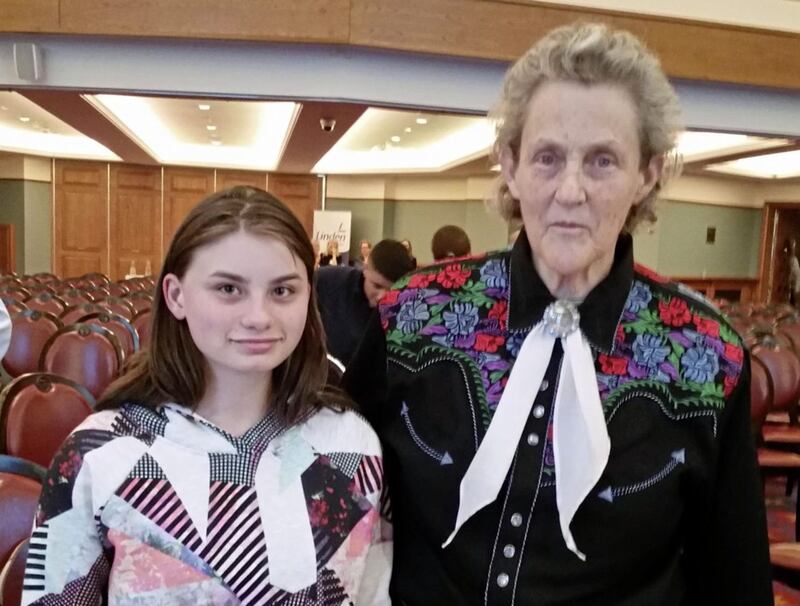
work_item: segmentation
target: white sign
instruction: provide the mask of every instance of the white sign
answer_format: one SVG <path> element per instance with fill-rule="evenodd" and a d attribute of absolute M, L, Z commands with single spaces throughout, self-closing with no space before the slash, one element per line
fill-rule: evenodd
<path fill-rule="evenodd" d="M 351 211 L 314 211 L 313 230 L 313 239 L 318 240 L 320 250 L 325 252 L 328 240 L 336 240 L 338 244 L 338 250 L 342 253 L 346 253 L 350 248 L 351 220 Z"/>

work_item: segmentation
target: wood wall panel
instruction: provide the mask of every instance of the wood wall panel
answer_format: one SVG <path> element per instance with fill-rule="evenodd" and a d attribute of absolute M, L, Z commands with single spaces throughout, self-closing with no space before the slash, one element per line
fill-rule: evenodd
<path fill-rule="evenodd" d="M 59 31 L 59 8 L 60 0 L 0 0 L 0 29 L 5 32 L 54 32 Z"/>
<path fill-rule="evenodd" d="M 129 271 L 133 262 L 137 274 L 144 274 L 149 262 L 151 274 L 158 275 L 163 255 L 161 245 L 161 226 L 162 218 L 161 195 L 161 169 L 154 167 L 122 165 L 111 165 L 110 176 L 110 256 L 111 260 L 110 277 L 115 280 L 122 279 Z"/>
<path fill-rule="evenodd" d="M 352 0 L 350 44 L 481 58 L 513 60 L 520 56 L 534 41 L 553 28 L 577 21 L 599 20 L 630 31 L 640 37 L 660 56 L 665 71 L 672 77 L 794 88 L 800 88 L 800 35 L 720 24 L 553 5 L 537 6 L 526 2 L 457 0 Z"/>
<path fill-rule="evenodd" d="M 172 237 L 180 224 L 192 208 L 209 195 L 214 192 L 214 169 L 210 169 L 175 167 L 164 167 L 164 216 L 163 251 L 167 250 Z"/>
<path fill-rule="evenodd" d="M 61 0 L 61 33 L 154 36 L 314 42 L 346 43 L 349 29 L 349 0 L 237 0 L 233 3 L 216 0 L 141 0 L 133 3 L 129 0 Z"/>
<path fill-rule="evenodd" d="M 216 191 L 221 191 L 239 185 L 247 185 L 261 189 L 266 189 L 267 177 L 266 172 L 245 171 L 218 169 L 216 173 Z"/>
<path fill-rule="evenodd" d="M 55 166 L 54 229 L 55 235 L 53 248 L 55 273 L 63 277 L 80 275 L 89 271 L 108 272 L 108 165 L 104 163 L 56 160 Z"/>
<path fill-rule="evenodd" d="M 59 34 L 122 35 L 150 37 L 201 38 L 279 42 L 316 42 L 513 61 L 539 36 L 555 26 L 579 20 L 601 20 L 637 33 L 661 56 L 669 76 L 800 90 L 800 34 L 680 19 L 529 2 L 525 0 L 270 0 L 239 0 L 225 3 L 218 0 L 141 0 L 135 3 L 128 0 L 0 0 L 0 32 L 26 31 Z"/>
<path fill-rule="evenodd" d="M 306 230 L 310 238 L 313 230 L 313 211 L 320 208 L 321 198 L 321 186 L 319 177 L 311 175 L 297 175 L 269 174 L 268 179 L 268 191 L 277 197 L 291 209 L 301 222 Z"/>

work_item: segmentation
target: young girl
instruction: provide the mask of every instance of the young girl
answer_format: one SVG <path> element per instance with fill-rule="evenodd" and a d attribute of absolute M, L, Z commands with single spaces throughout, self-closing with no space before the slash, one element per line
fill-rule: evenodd
<path fill-rule="evenodd" d="M 22 603 L 73 606 L 105 604 L 278 605 L 386 603 L 389 560 L 378 540 L 382 461 L 378 439 L 363 419 L 349 409 L 347 398 L 326 387 L 327 359 L 312 283 L 314 253 L 303 228 L 286 207 L 264 191 L 238 186 L 207 198 L 190 213 L 175 235 L 165 260 L 154 305 L 151 347 L 134 358 L 128 372 L 109 388 L 94 414 L 70 435 L 53 461 L 46 480 L 30 544 Z"/>

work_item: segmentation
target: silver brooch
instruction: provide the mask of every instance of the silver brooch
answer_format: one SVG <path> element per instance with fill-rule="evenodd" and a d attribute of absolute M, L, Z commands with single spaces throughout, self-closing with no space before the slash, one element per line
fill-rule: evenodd
<path fill-rule="evenodd" d="M 580 317 L 576 304 L 570 300 L 560 299 L 550 304 L 546 309 L 543 316 L 544 327 L 547 334 L 554 338 L 564 338 L 573 332 L 578 329 Z"/>

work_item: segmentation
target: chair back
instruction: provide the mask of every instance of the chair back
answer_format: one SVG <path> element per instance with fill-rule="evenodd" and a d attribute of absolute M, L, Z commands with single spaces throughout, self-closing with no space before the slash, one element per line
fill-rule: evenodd
<path fill-rule="evenodd" d="M 61 321 L 65 325 L 73 324 L 78 322 L 79 318 L 92 313 L 103 312 L 107 310 L 95 303 L 84 302 L 76 306 L 68 306 L 60 316 Z"/>
<path fill-rule="evenodd" d="M 39 370 L 64 376 L 86 387 L 96 400 L 108 386 L 119 374 L 125 357 L 119 341 L 110 329 L 95 324 L 77 323 L 63 327 L 50 337 L 45 344 L 39 363 Z"/>
<path fill-rule="evenodd" d="M 110 280 L 106 275 L 98 272 L 93 272 L 82 275 L 80 278 L 84 283 L 90 284 L 94 286 L 104 286 L 108 284 Z"/>
<path fill-rule="evenodd" d="M 800 352 L 800 324 L 789 322 L 784 323 L 779 323 L 778 328 L 779 332 L 786 336 L 792 344 L 793 349 L 797 352 Z"/>
<path fill-rule="evenodd" d="M 4 305 L 9 314 L 17 313 L 24 310 L 29 309 L 25 303 L 9 298 L 3 295 L 1 298 Z"/>
<path fill-rule="evenodd" d="M 120 315 L 128 320 L 132 320 L 135 314 L 135 309 L 131 303 L 127 299 L 110 296 L 105 299 L 101 304 L 102 307 L 110 313 Z"/>
<path fill-rule="evenodd" d="M 56 451 L 72 430 L 90 414 L 95 404 L 95 399 L 86 388 L 64 377 L 45 373 L 30 373 L 17 378 L 6 386 L 0 394 L 0 452 L 25 459 L 47 467 Z"/>
<path fill-rule="evenodd" d="M 67 305 L 67 304 L 56 295 L 49 292 L 41 292 L 26 302 L 27 308 L 50 313 L 58 316 L 63 312 Z"/>
<path fill-rule="evenodd" d="M 0 294 L 5 298 L 13 299 L 20 302 L 25 302 L 32 297 L 32 293 L 23 287 L 11 285 L 4 287 L 0 290 Z"/>
<path fill-rule="evenodd" d="M 117 282 L 111 282 L 105 286 L 108 289 L 110 296 L 119 298 L 124 296 L 128 294 L 130 290 L 126 284 Z"/>
<path fill-rule="evenodd" d="M 137 313 L 134 317 L 132 323 L 139 337 L 140 348 L 148 347 L 150 343 L 151 331 L 152 314 L 151 310 L 148 308 Z"/>
<path fill-rule="evenodd" d="M 773 394 L 774 389 L 767 368 L 762 361 L 753 355 L 751 358 L 751 381 L 750 385 L 751 403 L 751 427 L 754 435 L 758 441 L 761 434 L 761 428 L 772 406 Z"/>
<path fill-rule="evenodd" d="M 800 358 L 790 349 L 777 346 L 772 348 L 761 345 L 757 345 L 752 351 L 753 356 L 763 363 L 771 380 L 773 388 L 773 410 L 789 410 L 790 418 L 796 424 L 798 399 L 800 395 Z"/>
<path fill-rule="evenodd" d="M 90 303 L 90 299 L 83 290 L 69 287 L 62 287 L 57 293 L 61 299 L 68 306 L 78 306 L 86 303 Z"/>
<path fill-rule="evenodd" d="M 2 522 L 0 526 L 0 570 L 8 560 L 16 545 L 29 536 L 37 506 L 46 470 L 32 462 L 10 456 L 0 455 L 0 518 Z"/>
<path fill-rule="evenodd" d="M 130 356 L 140 349 L 140 341 L 139 336 L 134 326 L 127 318 L 120 315 L 104 311 L 88 314 L 78 319 L 79 323 L 95 324 L 109 329 L 117 338 L 124 352 L 124 359 Z"/>
<path fill-rule="evenodd" d="M 14 550 L 5 566 L 0 573 L 0 605 L 5 606 L 20 606 L 22 598 L 22 594 L 29 541 L 26 539 L 19 544 Z"/>
<path fill-rule="evenodd" d="M 108 289 L 104 286 L 90 286 L 85 289 L 86 296 L 94 303 L 99 303 L 105 300 L 110 294 Z"/>
<path fill-rule="evenodd" d="M 136 313 L 146 310 L 152 309 L 153 301 L 153 297 L 147 292 L 138 291 L 140 292 L 133 292 L 126 296 L 126 300 L 130 303 L 135 310 Z"/>
<path fill-rule="evenodd" d="M 10 376 L 14 377 L 37 370 L 40 356 L 46 342 L 63 324 L 54 314 L 33 310 L 26 310 L 11 315 L 12 329 L 9 348 L 2 361 L 2 366 Z"/>

